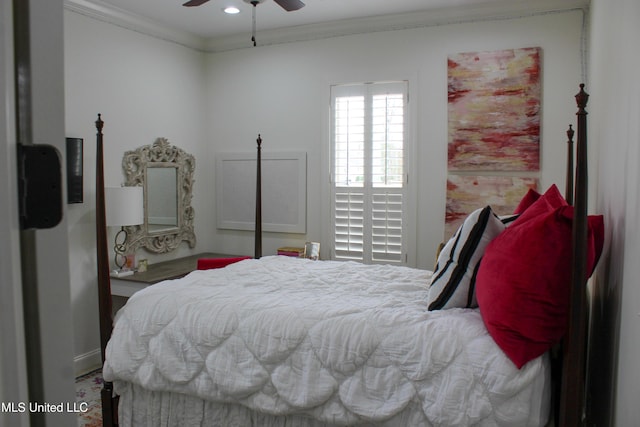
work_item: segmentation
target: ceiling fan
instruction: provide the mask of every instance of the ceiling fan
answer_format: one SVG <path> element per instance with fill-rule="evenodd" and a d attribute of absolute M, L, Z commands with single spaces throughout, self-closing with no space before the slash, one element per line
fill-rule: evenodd
<path fill-rule="evenodd" d="M 291 11 L 295 11 L 305 6 L 303 2 L 299 0 L 273 0 L 285 10 L 289 12 Z M 252 41 L 254 46 L 256 46 L 256 40 L 255 36 L 256 32 L 256 6 L 264 2 L 266 0 L 243 0 L 244 2 L 253 5 L 252 14 L 252 19 L 253 23 L 252 28 Z M 190 0 L 182 5 L 188 7 L 192 7 L 199 6 L 209 1 L 210 0 Z"/>
<path fill-rule="evenodd" d="M 303 2 L 299 0 L 273 0 L 280 6 L 287 11 L 294 11 L 299 9 L 305 6 Z M 190 0 L 183 4 L 183 6 L 192 7 L 202 5 L 210 0 Z M 243 0 L 247 3 L 251 4 L 255 7 L 256 5 L 264 2 L 266 0 Z"/>

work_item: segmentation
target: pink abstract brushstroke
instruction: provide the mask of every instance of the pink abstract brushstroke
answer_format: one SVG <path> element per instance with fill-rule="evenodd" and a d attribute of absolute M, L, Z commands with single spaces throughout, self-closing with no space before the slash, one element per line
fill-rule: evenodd
<path fill-rule="evenodd" d="M 490 176 L 467 176 L 449 175 L 447 182 L 447 194 L 445 220 L 445 237 L 449 238 L 468 215 L 475 210 L 490 205 L 495 214 L 502 215 L 511 214 L 528 190 L 537 188 L 537 180 L 533 178 Z"/>
<path fill-rule="evenodd" d="M 449 139 L 448 157 L 450 170 L 539 171 L 540 99 L 540 48 L 529 48 L 493 52 L 457 54 L 448 59 L 448 73 Z"/>

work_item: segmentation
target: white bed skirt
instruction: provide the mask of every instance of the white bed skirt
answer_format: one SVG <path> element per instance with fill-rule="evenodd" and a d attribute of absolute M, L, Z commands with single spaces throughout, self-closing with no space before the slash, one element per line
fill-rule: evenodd
<path fill-rule="evenodd" d="M 118 381 L 114 385 L 119 396 L 118 413 L 120 427 L 267 427 L 330 427 L 342 426 L 345 424 L 334 424 L 322 422 L 305 415 L 294 415 L 280 416 L 260 413 L 238 404 L 228 404 L 202 400 L 194 397 L 176 393 L 148 391 L 141 387 L 133 384 Z M 371 423 L 357 424 L 361 426 L 403 427 L 414 426 L 431 426 L 424 421 L 421 409 L 417 406 L 410 403 L 406 408 L 391 419 L 381 423 Z"/>

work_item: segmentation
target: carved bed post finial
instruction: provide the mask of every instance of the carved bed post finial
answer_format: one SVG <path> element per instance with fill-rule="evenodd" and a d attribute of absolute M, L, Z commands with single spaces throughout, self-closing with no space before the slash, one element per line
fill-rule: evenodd
<path fill-rule="evenodd" d="M 98 130 L 98 133 L 102 133 L 102 131 L 104 123 L 101 118 L 101 114 L 99 112 L 98 114 L 98 118 L 95 122 L 96 129 Z"/>
<path fill-rule="evenodd" d="M 573 142 L 574 133 L 575 133 L 573 129 L 572 128 L 573 125 L 571 124 L 569 124 L 569 128 L 566 133 L 567 133 L 568 138 L 568 142 L 572 144 Z"/>
<path fill-rule="evenodd" d="M 575 95 L 576 102 L 579 109 L 580 110 L 576 113 L 579 114 L 587 114 L 586 110 L 585 109 L 589 98 L 589 94 L 588 93 L 584 91 L 585 84 L 583 83 L 581 84 L 580 85 L 580 91 L 579 93 Z"/>
<path fill-rule="evenodd" d="M 587 175 L 587 171 L 588 167 L 587 162 L 587 115 L 586 106 L 590 95 L 584 90 L 585 84 L 581 83 L 579 93 L 575 97 L 578 109 L 577 114 L 577 135 L 575 161 L 576 161 L 575 182 L 580 182 L 584 184 L 581 189 L 582 193 L 578 195 L 578 190 L 576 187 L 574 199 L 575 203 L 579 209 L 586 208 L 586 203 L 587 193 L 586 188 L 588 188 Z"/>

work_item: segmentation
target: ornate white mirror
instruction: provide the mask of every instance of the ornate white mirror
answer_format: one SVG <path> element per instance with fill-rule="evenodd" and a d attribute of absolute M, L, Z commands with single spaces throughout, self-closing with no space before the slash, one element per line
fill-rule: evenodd
<path fill-rule="evenodd" d="M 196 240 L 193 227 L 194 211 L 191 205 L 195 158 L 181 149 L 171 145 L 166 138 L 158 138 L 153 144 L 140 147 L 135 150 L 125 152 L 122 163 L 126 179 L 125 186 L 142 186 L 144 190 L 144 224 L 127 227 L 128 236 L 126 244 L 128 251 L 134 251 L 141 247 L 156 253 L 164 253 L 174 250 L 184 241 L 194 248 Z"/>

